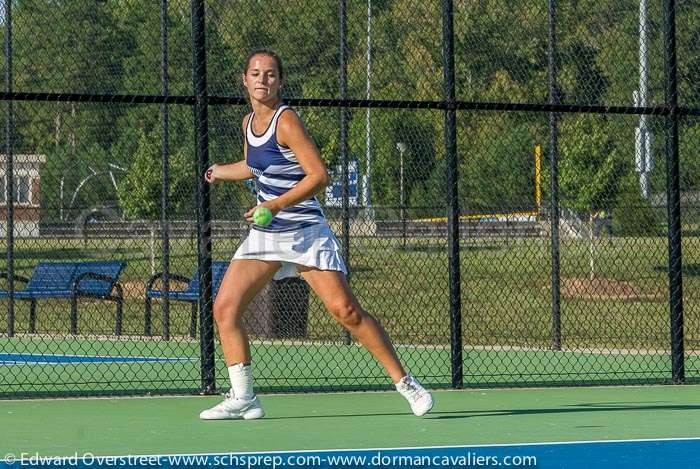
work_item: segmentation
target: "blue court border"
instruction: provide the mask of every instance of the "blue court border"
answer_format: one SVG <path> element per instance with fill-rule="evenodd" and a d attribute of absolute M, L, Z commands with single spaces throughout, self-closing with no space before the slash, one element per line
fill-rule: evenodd
<path fill-rule="evenodd" d="M 390 448 L 382 449 L 267 452 L 236 452 L 232 446 L 232 453 L 198 454 L 97 456 L 90 453 L 78 454 L 71 457 L 52 458 L 42 455 L 23 455 L 7 454 L 0 464 L 0 469 L 13 469 L 32 466 L 93 468 L 126 467 L 192 468 L 235 467 L 277 468 L 282 467 L 346 468 L 409 467 L 435 468 L 456 467 L 534 467 L 542 469 L 557 468 L 578 469 L 603 468 L 696 467 L 700 464 L 700 438 L 680 438 L 676 439 L 657 439 L 550 443 L 407 448 Z"/>
<path fill-rule="evenodd" d="M 108 356 L 86 355 L 68 355 L 46 354 L 6 353 L 0 353 L 0 366 L 8 365 L 61 365 L 95 363 L 136 363 L 159 362 L 191 362 L 199 360 L 199 358 L 181 357 L 160 357 L 138 356 Z"/>

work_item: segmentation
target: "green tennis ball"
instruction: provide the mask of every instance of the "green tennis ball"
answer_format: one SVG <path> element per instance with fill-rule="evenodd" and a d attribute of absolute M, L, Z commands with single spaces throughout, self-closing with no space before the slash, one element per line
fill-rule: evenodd
<path fill-rule="evenodd" d="M 267 208 L 262 206 L 257 208 L 254 212 L 253 217 L 253 221 L 255 225 L 262 226 L 266 226 L 272 221 L 273 217 L 272 212 Z"/>

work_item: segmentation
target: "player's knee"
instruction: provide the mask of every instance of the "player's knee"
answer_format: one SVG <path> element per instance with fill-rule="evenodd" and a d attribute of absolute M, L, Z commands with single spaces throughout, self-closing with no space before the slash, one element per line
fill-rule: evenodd
<path fill-rule="evenodd" d="M 225 303 L 220 301 L 215 301 L 213 307 L 213 317 L 215 321 L 219 325 L 226 320 L 227 313 L 227 309 Z"/>
<path fill-rule="evenodd" d="M 353 302 L 342 301 L 334 304 L 330 307 L 330 311 L 334 318 L 344 326 L 352 328 L 357 326 L 362 322 L 363 312 L 359 306 Z"/>
<path fill-rule="evenodd" d="M 219 327 L 235 324 L 239 321 L 239 315 L 236 310 L 235 303 L 230 301 L 215 301 L 213 307 L 213 317 Z"/>

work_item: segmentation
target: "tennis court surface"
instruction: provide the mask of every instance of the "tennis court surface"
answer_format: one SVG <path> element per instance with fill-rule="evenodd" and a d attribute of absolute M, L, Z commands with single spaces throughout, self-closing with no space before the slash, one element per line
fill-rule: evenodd
<path fill-rule="evenodd" d="M 679 386 L 648 386 L 437 391 L 434 411 L 422 418 L 413 417 L 400 395 L 390 392 L 261 395 L 268 416 L 258 421 L 199 421 L 198 412 L 220 400 L 219 396 L 13 400 L 0 401 L 3 429 L 3 468 L 38 466 L 107 467 L 225 467 L 504 467 L 573 468 L 604 467 L 697 467 L 700 462 L 700 432 L 697 424 L 700 407 L 700 385 Z"/>

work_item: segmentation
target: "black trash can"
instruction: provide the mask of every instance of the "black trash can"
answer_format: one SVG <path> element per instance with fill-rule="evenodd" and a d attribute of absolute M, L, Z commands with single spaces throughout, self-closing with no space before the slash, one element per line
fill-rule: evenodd
<path fill-rule="evenodd" d="M 274 338 L 305 338 L 307 333 L 309 294 L 309 287 L 305 280 L 297 276 L 280 280 L 272 280 L 258 295 L 253 301 L 245 314 L 244 323 L 249 334 L 253 336 L 260 336 Z"/>

